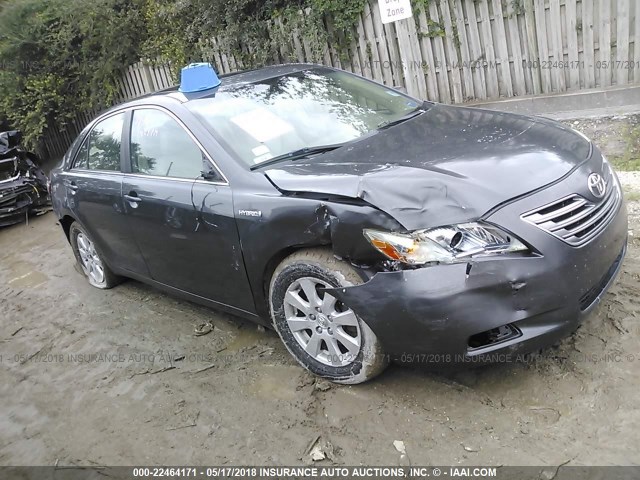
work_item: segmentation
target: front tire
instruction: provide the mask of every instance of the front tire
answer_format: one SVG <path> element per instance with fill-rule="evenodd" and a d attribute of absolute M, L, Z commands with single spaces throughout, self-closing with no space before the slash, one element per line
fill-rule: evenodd
<path fill-rule="evenodd" d="M 381 373 L 388 364 L 388 360 L 378 339 L 370 327 L 347 306 L 321 289 L 343 287 L 361 284 L 362 279 L 351 265 L 337 259 L 328 248 L 301 250 L 286 258 L 275 270 L 270 284 L 269 295 L 271 315 L 274 327 L 288 350 L 301 365 L 312 373 L 336 383 L 347 384 L 357 384 L 367 381 Z"/>
<path fill-rule="evenodd" d="M 103 259 L 91 237 L 78 222 L 74 222 L 70 227 L 69 234 L 70 243 L 78 264 L 80 268 L 91 285 L 100 289 L 109 289 L 121 283 L 121 278 L 113 273 Z"/>

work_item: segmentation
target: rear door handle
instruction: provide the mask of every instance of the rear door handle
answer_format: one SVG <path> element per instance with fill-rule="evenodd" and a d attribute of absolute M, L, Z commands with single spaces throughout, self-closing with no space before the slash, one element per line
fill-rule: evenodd
<path fill-rule="evenodd" d="M 66 184 L 67 188 L 68 188 L 74 193 L 78 191 L 79 187 L 73 181 Z"/>

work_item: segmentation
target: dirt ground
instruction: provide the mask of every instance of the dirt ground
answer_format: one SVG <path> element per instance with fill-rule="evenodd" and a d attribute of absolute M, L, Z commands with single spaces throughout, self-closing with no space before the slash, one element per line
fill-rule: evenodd
<path fill-rule="evenodd" d="M 530 361 L 441 374 L 394 365 L 375 381 L 359 386 L 341 387 L 318 381 L 295 364 L 275 334 L 238 319 L 167 296 L 131 280 L 108 292 L 93 289 L 74 268 L 73 255 L 52 213 L 0 232 L 0 465 L 89 465 L 178 464 L 289 465 L 312 462 L 309 452 L 313 445 L 327 457 L 320 464 L 357 465 L 561 465 L 627 465 L 640 463 L 640 415 L 638 392 L 640 385 L 640 308 L 639 173 L 622 174 L 630 199 L 631 226 L 630 249 L 619 279 L 596 312 L 572 337 Z M 621 156 L 627 145 L 614 139 L 622 131 L 616 121 L 578 125 L 589 135 L 598 134 L 608 156 Z M 209 335 L 194 336 L 194 329 L 207 321 L 215 326 Z M 401 459 L 393 440 L 403 440 L 409 458 Z"/>

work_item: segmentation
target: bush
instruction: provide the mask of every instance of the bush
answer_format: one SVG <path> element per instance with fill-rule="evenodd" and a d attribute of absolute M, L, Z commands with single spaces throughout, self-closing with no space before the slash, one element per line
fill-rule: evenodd
<path fill-rule="evenodd" d="M 225 47 L 247 68 L 291 59 L 281 57 L 279 52 L 282 42 L 290 42 L 290 31 L 297 29 L 304 34 L 319 58 L 328 36 L 324 23 L 325 16 L 330 17 L 334 28 L 332 43 L 346 46 L 351 42 L 354 26 L 366 0 L 176 0 L 0 0 L 0 107 L 6 121 L 23 131 L 26 146 L 34 149 L 52 124 L 64 128 L 79 112 L 92 111 L 111 105 L 118 91 L 117 82 L 124 68 L 144 58 L 150 61 L 170 62 L 178 66 L 194 61 L 212 60 L 215 46 L 211 40 L 213 36 L 224 40 Z M 284 30 L 268 29 L 276 18 L 282 22 Z"/>
<path fill-rule="evenodd" d="M 117 91 L 116 82 L 122 68 L 137 60 L 141 43 L 144 37 L 144 23 L 137 4 L 126 0 L 11 0 L 5 2 L 0 13 L 0 61 L 3 67 L 0 73 L 0 110 L 11 124 L 23 131 L 26 146 L 36 149 L 39 140 L 53 123 L 63 126 L 79 112 L 98 109 L 111 104 Z"/>

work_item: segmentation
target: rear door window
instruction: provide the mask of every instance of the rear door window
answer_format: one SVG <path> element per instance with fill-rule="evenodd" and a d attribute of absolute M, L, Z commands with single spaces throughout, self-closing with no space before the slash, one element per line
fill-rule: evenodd
<path fill-rule="evenodd" d="M 140 109 L 133 112 L 130 152 L 132 173 L 161 177 L 169 177 L 185 179 L 195 179 L 201 176 L 204 168 L 204 156 L 200 148 L 182 126 L 175 119 L 165 112 L 154 109 Z"/>
<path fill-rule="evenodd" d="M 75 164 L 76 168 L 85 168 L 89 170 L 106 171 L 121 171 L 121 154 L 122 134 L 124 123 L 125 113 L 121 113 L 109 117 L 96 124 L 84 145 L 80 148 L 78 157 Z M 87 161 L 85 165 L 78 164 L 81 160 L 81 155 L 87 155 Z"/>
<path fill-rule="evenodd" d="M 88 160 L 88 152 L 89 136 L 86 137 L 78 151 L 72 168 L 77 169 L 86 169 L 88 168 L 87 164 Z"/>

